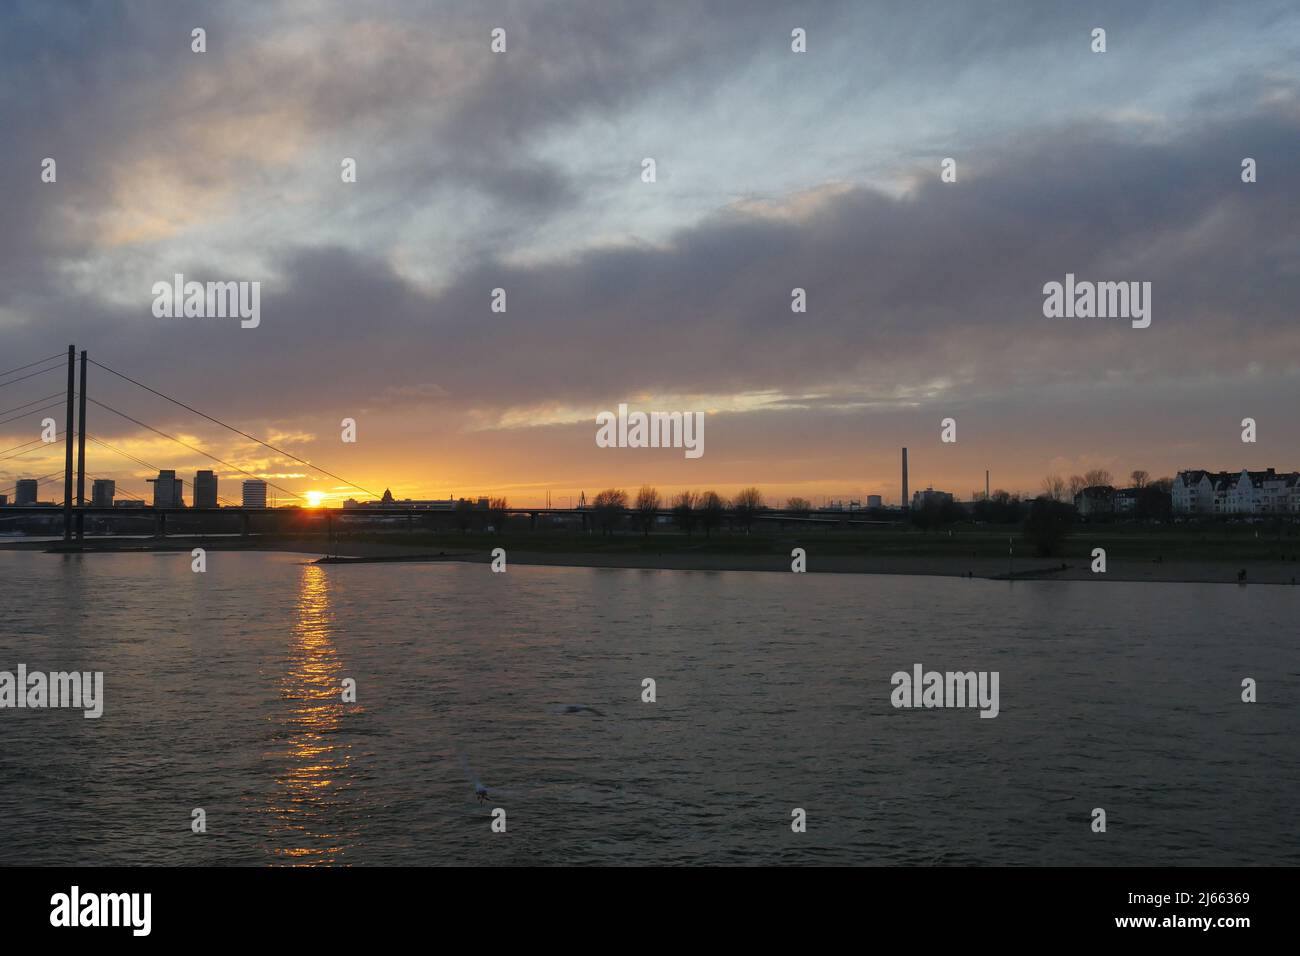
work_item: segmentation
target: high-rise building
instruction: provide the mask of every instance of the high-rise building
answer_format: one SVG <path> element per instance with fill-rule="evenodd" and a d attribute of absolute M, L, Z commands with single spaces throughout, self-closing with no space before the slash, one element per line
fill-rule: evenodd
<path fill-rule="evenodd" d="M 182 497 L 183 485 L 182 480 L 175 477 L 175 470 L 160 470 L 158 477 L 146 480 L 154 485 L 153 508 L 179 508 L 184 506 Z"/>
<path fill-rule="evenodd" d="M 8 498 L 7 494 L 0 494 L 0 507 L 7 506 L 8 502 Z"/>
<path fill-rule="evenodd" d="M 107 479 L 94 479 L 92 487 L 92 507 L 113 507 L 115 491 L 115 481 Z"/>
<path fill-rule="evenodd" d="M 267 483 L 262 480 L 251 479 L 243 481 L 242 488 L 242 506 L 248 508 L 265 508 L 267 496 Z"/>
<path fill-rule="evenodd" d="M 28 505 L 33 505 L 37 502 L 38 486 L 38 479 L 19 479 L 16 484 L 15 495 L 15 505 L 19 506 Z"/>
<path fill-rule="evenodd" d="M 218 478 L 211 470 L 199 470 L 196 474 L 193 487 L 193 507 L 198 508 L 218 508 Z"/>

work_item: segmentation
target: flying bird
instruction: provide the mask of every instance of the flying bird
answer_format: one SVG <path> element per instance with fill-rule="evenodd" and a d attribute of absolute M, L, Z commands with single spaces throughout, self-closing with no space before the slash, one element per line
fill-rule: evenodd
<path fill-rule="evenodd" d="M 458 758 L 465 775 L 473 787 L 476 799 L 481 804 L 485 803 L 494 796 L 512 796 L 512 791 L 496 787 L 489 789 L 477 776 L 471 768 L 465 755 L 458 753 Z"/>

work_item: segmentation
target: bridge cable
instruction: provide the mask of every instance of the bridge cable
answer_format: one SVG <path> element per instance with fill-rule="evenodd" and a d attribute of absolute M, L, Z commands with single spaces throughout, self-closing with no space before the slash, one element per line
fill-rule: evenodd
<path fill-rule="evenodd" d="M 318 471 L 325 475 L 364 492 L 372 497 L 378 497 L 375 493 L 355 483 L 247 433 L 235 427 L 202 412 L 185 403 L 171 397 L 93 359 L 87 359 L 93 364 L 143 389 L 248 439 L 266 447 L 285 457 Z"/>
<path fill-rule="evenodd" d="M 89 396 L 85 396 L 87 400 L 123 418 L 160 435 L 195 452 L 257 480 L 265 481 L 267 485 L 290 496 L 302 500 L 302 496 L 269 481 L 232 463 L 213 455 L 187 443 L 152 426 L 138 420 Z"/>
<path fill-rule="evenodd" d="M 53 371 L 57 370 L 63 367 L 61 363 L 57 363 L 48 368 L 36 371 L 20 377 L 12 379 L 8 381 L 0 382 L 0 388 L 38 376 Z"/>

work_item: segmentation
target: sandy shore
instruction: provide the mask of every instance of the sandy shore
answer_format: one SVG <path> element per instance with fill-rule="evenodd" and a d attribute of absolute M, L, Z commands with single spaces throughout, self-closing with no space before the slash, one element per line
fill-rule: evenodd
<path fill-rule="evenodd" d="M 1110 559 L 1106 574 L 1093 574 L 1087 562 L 1067 561 L 1068 567 L 1061 569 L 1062 561 L 1018 556 L 1010 567 L 1016 577 L 1048 580 L 1210 583 L 1237 584 L 1239 570 L 1246 569 L 1248 584 L 1296 585 L 1300 578 L 1300 562 L 1165 561 L 1152 563 Z M 701 551 L 584 553 L 538 552 L 510 549 L 507 556 L 511 564 L 528 565 L 699 571 L 747 571 L 790 572 L 790 559 L 768 554 L 731 554 Z M 815 545 L 806 549 L 808 573 L 931 575 L 1005 580 L 1010 569 L 1006 558 L 965 558 L 946 556 L 872 556 L 818 555 Z M 321 538 L 279 538 L 271 541 L 254 538 L 193 538 L 177 536 L 159 542 L 149 539 L 94 539 L 87 542 L 87 553 L 187 551 L 199 545 L 211 551 L 234 550 L 280 551 L 321 557 L 325 552 Z M 492 548 L 498 546 L 489 539 L 465 542 L 469 546 L 437 551 L 392 541 L 336 541 L 336 553 L 347 557 L 490 563 Z M 52 542 L 15 540 L 0 543 L 0 550 L 50 551 Z"/>

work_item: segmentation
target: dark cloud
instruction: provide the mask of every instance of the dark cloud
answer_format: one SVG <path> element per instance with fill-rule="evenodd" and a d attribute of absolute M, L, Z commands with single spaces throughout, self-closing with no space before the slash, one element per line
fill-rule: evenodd
<path fill-rule="evenodd" d="M 1300 125 L 1294 98 L 1253 115 L 1154 141 L 1136 139 L 1124 127 L 1068 127 L 988 147 L 952 185 L 930 176 L 901 199 L 860 187 L 794 199 L 779 216 L 730 209 L 675 235 L 667 245 L 612 248 L 527 267 L 484 261 L 435 293 L 408 284 L 386 261 L 335 248 L 304 248 L 280 262 L 282 277 L 263 283 L 261 328 L 247 331 L 220 320 L 156 320 L 143 308 L 128 322 L 88 301 L 69 307 L 60 332 L 28 326 L 9 335 L 38 352 L 71 335 L 94 338 L 83 317 L 94 311 L 113 333 L 95 345 L 129 365 L 131 356 L 201 356 L 241 382 L 277 384 L 277 403 L 292 408 L 328 374 L 332 395 L 354 401 L 391 385 L 436 381 L 462 406 L 494 409 L 524 405 L 608 402 L 633 390 L 721 394 L 769 389 L 814 394 L 869 381 L 861 391 L 878 396 L 920 383 L 946 378 L 977 394 L 1017 384 L 1095 381 L 1102 374 L 1140 375 L 1153 382 L 1198 371 L 1238 375 L 1248 365 L 1277 370 L 1300 361 L 1300 332 L 1293 322 L 1300 281 L 1294 262 L 1300 229 L 1290 211 L 1300 206 L 1300 184 L 1285 172 Z M 1070 271 L 1082 278 L 1152 281 L 1154 317 L 1150 330 L 1132 330 L 1124 323 L 1043 319 L 1041 287 Z M 1260 162 L 1261 182 L 1244 186 L 1238 176 L 1243 153 Z M 790 313 L 790 290 L 797 285 L 808 291 L 808 314 Z M 185 271 L 194 279 L 224 277 L 221 268 L 195 263 Z M 491 289 L 507 289 L 508 313 L 489 311 Z"/>

